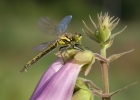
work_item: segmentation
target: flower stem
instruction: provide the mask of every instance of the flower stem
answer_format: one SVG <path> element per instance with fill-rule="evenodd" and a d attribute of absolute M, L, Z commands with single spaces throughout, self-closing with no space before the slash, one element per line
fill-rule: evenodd
<path fill-rule="evenodd" d="M 102 57 L 106 58 L 106 50 L 105 46 L 102 46 L 101 44 L 101 53 Z"/>
<path fill-rule="evenodd" d="M 100 62 L 101 64 L 102 78 L 103 84 L 103 89 L 104 87 L 103 91 L 103 94 L 109 94 L 109 87 L 108 74 L 108 64 L 105 62 L 102 61 Z M 101 53 L 102 57 L 106 58 L 106 50 L 105 46 L 102 46 L 101 44 Z M 103 97 L 102 100 L 111 100 L 111 98 L 109 98 Z"/>

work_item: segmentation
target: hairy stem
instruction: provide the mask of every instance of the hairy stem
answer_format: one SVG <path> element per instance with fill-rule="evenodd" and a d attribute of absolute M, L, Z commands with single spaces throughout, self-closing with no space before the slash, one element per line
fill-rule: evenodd
<path fill-rule="evenodd" d="M 104 90 L 103 88 L 103 94 L 109 94 L 109 86 L 108 73 L 108 64 L 105 62 L 102 61 L 100 62 L 101 64 L 102 78 L 103 86 Z M 101 46 L 101 53 L 102 57 L 106 58 L 106 50 L 105 46 Z M 111 100 L 111 98 L 103 97 L 102 100 Z"/>

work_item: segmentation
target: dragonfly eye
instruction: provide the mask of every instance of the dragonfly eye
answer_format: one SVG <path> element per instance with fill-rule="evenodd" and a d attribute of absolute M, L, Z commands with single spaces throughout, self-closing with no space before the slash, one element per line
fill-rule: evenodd
<path fill-rule="evenodd" d="M 77 42 L 81 41 L 82 37 L 82 35 L 78 33 L 75 33 L 73 37 L 73 40 Z"/>
<path fill-rule="evenodd" d="M 78 37 L 83 36 L 81 34 L 76 32 L 75 35 Z"/>

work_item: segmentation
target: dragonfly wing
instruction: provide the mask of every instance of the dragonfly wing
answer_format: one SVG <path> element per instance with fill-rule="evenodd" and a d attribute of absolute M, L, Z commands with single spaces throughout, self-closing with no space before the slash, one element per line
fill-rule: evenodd
<path fill-rule="evenodd" d="M 54 40 L 52 41 L 46 42 L 41 44 L 34 47 L 33 50 L 37 50 L 41 51 L 45 49 L 46 48 L 51 45 L 51 44 L 56 42 L 56 40 Z"/>
<path fill-rule="evenodd" d="M 41 17 L 38 22 L 38 26 L 40 31 L 43 33 L 48 34 L 53 34 L 51 33 L 55 34 L 56 27 L 53 22 L 49 17 Z"/>
<path fill-rule="evenodd" d="M 66 30 L 70 21 L 71 21 L 72 17 L 72 15 L 68 15 L 67 17 L 66 15 L 58 25 L 56 29 L 56 33 L 61 34 L 59 33 L 64 33 Z"/>

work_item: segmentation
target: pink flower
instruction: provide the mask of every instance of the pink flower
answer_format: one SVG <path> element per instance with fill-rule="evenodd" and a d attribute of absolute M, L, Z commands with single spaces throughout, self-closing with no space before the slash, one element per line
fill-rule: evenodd
<path fill-rule="evenodd" d="M 58 62 L 61 60 L 59 58 L 58 60 L 54 62 L 44 74 L 41 79 L 36 88 L 33 94 L 30 99 L 31 100 L 70 100 L 72 96 L 76 80 L 81 68 L 84 65 L 82 64 L 75 63 L 75 60 L 72 60 L 68 62 L 61 68 L 62 64 L 62 62 Z"/>
<path fill-rule="evenodd" d="M 45 72 L 41 78 L 33 93 L 30 99 L 31 100 L 36 100 L 44 90 L 45 87 L 47 86 L 51 79 L 55 74 L 63 65 L 63 61 L 61 59 L 57 59 Z"/>
<path fill-rule="evenodd" d="M 95 58 L 92 52 L 88 51 L 83 51 L 85 52 L 79 52 L 75 55 L 73 59 L 68 61 L 65 65 L 63 65 L 63 61 L 60 58 L 53 63 L 46 71 L 43 75 L 39 82 L 30 99 L 31 100 L 71 100 L 73 92 L 75 86 L 76 80 L 81 69 L 86 63 L 87 66 L 87 64 L 91 66 L 90 62 L 91 63 L 93 64 Z"/>

